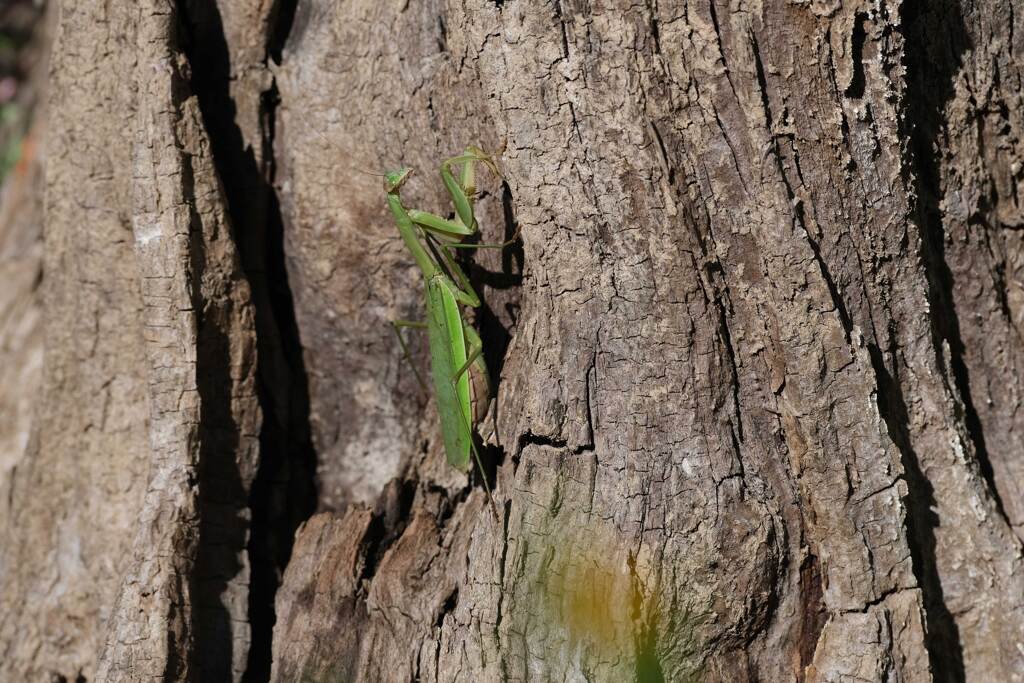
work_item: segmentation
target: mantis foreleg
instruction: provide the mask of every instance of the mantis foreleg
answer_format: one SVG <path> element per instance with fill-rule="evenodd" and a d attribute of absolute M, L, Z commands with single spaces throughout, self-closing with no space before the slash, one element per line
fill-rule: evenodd
<path fill-rule="evenodd" d="M 472 203 L 476 193 L 475 168 L 476 163 L 485 163 L 494 174 L 500 177 L 500 173 L 491 156 L 479 148 L 470 145 L 462 155 L 445 160 L 441 165 L 441 171 L 442 181 L 452 198 L 458 218 L 464 226 L 470 229 L 471 233 L 476 232 L 476 222 L 473 212 Z M 462 163 L 462 172 L 460 181 L 456 181 L 452 172 L 452 164 Z"/>
<path fill-rule="evenodd" d="M 425 231 L 456 240 L 475 234 L 478 230 L 473 208 L 476 192 L 475 163 L 485 163 L 490 170 L 500 177 L 497 167 L 490 155 L 476 147 L 470 146 L 463 155 L 451 158 L 442 162 L 440 172 L 443 183 L 451 198 L 456 211 L 456 220 L 449 220 L 428 212 L 409 209 L 408 213 L 413 222 Z M 457 181 L 452 171 L 453 164 L 462 164 L 461 178 Z"/>

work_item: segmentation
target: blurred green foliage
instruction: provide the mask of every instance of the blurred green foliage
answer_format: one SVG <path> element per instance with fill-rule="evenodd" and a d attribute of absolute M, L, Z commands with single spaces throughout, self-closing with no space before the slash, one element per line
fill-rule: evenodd
<path fill-rule="evenodd" d="M 22 117 L 17 104 L 5 104 L 0 106 L 0 132 L 0 154 L 0 183 L 17 163 L 21 155 L 22 144 L 24 137 L 24 127 L 19 125 Z"/>
<path fill-rule="evenodd" d="M 27 80 L 41 52 L 33 39 L 38 35 L 37 26 L 43 15 L 43 3 L 39 0 L 0 0 L 0 182 L 16 164 L 21 154 L 23 140 L 28 131 L 31 120 L 31 114 L 38 94 Z"/>

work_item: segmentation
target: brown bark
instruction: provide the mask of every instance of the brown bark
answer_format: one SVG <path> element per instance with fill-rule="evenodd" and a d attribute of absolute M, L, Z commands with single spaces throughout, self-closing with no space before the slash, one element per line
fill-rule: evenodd
<path fill-rule="evenodd" d="M 11 481 L 0 573 L 0 679 L 339 681 L 618 680 L 1017 681 L 1024 669 L 1024 511 L 1020 400 L 1024 346 L 1022 20 L 1011 0 L 916 2 L 535 2 L 168 2 L 122 4 L 63 2 L 56 31 L 47 162 L 44 303 L 47 345 L 33 438 Z M 467 268 L 485 303 L 475 316 L 498 393 L 480 433 L 499 520 L 490 517 L 482 477 L 446 468 L 433 405 L 402 360 L 387 320 L 422 316 L 422 283 L 383 206 L 378 172 L 405 164 L 418 170 L 402 191 L 411 207 L 448 211 L 436 166 L 469 142 L 500 150 L 503 179 L 483 177 L 478 212 L 485 242 L 523 235 L 514 249 L 467 255 Z"/>

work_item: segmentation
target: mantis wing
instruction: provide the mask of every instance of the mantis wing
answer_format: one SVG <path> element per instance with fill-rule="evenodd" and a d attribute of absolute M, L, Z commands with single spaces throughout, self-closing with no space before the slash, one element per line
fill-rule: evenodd
<path fill-rule="evenodd" d="M 463 324 L 457 302 L 445 276 L 440 274 L 427 280 L 426 291 L 427 322 L 432 376 L 448 463 L 463 471 L 469 470 L 472 436 L 470 430 L 471 400 L 469 372 L 464 372 L 455 379 L 456 372 L 467 362 L 467 347 Z"/>

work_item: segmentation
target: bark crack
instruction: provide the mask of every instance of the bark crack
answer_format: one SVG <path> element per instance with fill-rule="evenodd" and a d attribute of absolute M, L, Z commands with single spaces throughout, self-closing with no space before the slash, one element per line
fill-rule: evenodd
<path fill-rule="evenodd" d="M 850 99 L 862 99 L 864 95 L 866 82 L 863 58 L 863 50 L 866 38 L 865 23 L 868 19 L 867 13 L 857 13 L 855 19 L 851 40 L 851 58 L 853 66 L 853 74 L 850 82 L 843 94 Z"/>
<path fill-rule="evenodd" d="M 750 31 L 749 36 L 752 52 L 754 59 L 755 70 L 759 87 L 762 106 L 766 117 L 767 127 L 771 134 L 773 118 L 768 91 L 767 80 L 758 42 L 754 32 Z"/>
<path fill-rule="evenodd" d="M 555 17 L 559 24 L 561 35 L 561 40 L 563 56 L 565 60 L 569 60 L 569 41 L 566 23 L 561 5 L 561 0 L 556 0 L 553 4 Z"/>
<path fill-rule="evenodd" d="M 800 661 L 800 680 L 804 679 L 807 666 L 811 664 L 822 632 L 828 619 L 828 612 L 824 602 L 821 569 L 817 556 L 808 553 L 799 567 L 800 601 L 801 608 L 799 645 Z"/>
<path fill-rule="evenodd" d="M 386 552 L 404 533 L 411 520 L 410 515 L 416 491 L 416 481 L 411 479 L 392 479 L 385 488 L 377 502 L 370 523 L 362 540 L 360 554 L 365 560 L 357 580 L 358 591 L 364 597 Z"/>
<path fill-rule="evenodd" d="M 974 446 L 978 469 L 985 482 L 997 513 L 1010 525 L 995 483 L 981 423 L 973 404 L 958 315 L 955 308 L 954 279 L 944 252 L 946 238 L 941 149 L 945 148 L 945 107 L 955 97 L 955 78 L 962 65 L 962 56 L 970 47 L 959 0 L 930 3 L 917 0 L 902 5 L 901 16 L 906 38 L 906 135 L 910 139 L 907 168 L 917 198 L 911 219 L 918 225 L 921 241 L 921 258 L 928 284 L 927 298 L 931 312 L 932 340 L 935 358 L 955 406 L 957 420 L 961 422 Z M 925 592 L 925 605 L 928 628 L 927 644 L 933 670 L 942 680 L 964 681 L 963 647 L 955 620 L 944 602 L 935 564 L 933 527 L 940 522 L 928 508 L 934 504 L 931 487 L 915 461 L 907 470 L 912 499 L 917 498 L 915 487 L 925 495 L 911 507 L 917 509 L 916 521 L 929 527 L 916 529 L 921 549 L 931 554 L 918 577 Z"/>
<path fill-rule="evenodd" d="M 811 236 L 803 206 L 803 200 L 798 196 L 787 174 L 779 148 L 778 139 L 772 136 L 771 152 L 793 211 L 794 222 L 803 232 L 833 303 L 844 332 L 845 341 L 850 345 L 853 326 L 852 318 L 827 262 L 823 256 L 818 242 Z M 766 115 L 771 121 L 771 113 L 768 107 L 766 90 L 763 90 Z M 758 73 L 762 73 L 761 62 L 755 47 L 755 55 Z"/>
<path fill-rule="evenodd" d="M 279 580 L 289 559 L 295 530 L 316 508 L 315 463 L 309 420 L 308 383 L 284 258 L 282 215 L 273 185 L 276 167 L 273 152 L 278 95 L 275 83 L 259 94 L 260 139 L 247 141 L 234 117 L 240 106 L 232 91 L 234 77 L 224 24 L 216 4 L 178 0 L 183 26 L 183 47 L 192 69 L 191 89 L 197 97 L 227 206 L 245 277 L 249 281 L 256 321 L 256 343 L 259 369 L 257 392 L 262 415 L 259 465 L 248 496 L 251 519 L 249 529 L 239 528 L 238 533 L 249 536 L 247 546 L 250 568 L 248 615 L 251 632 L 247 666 L 242 681 L 269 681 L 274 623 L 274 600 Z M 269 13 L 263 63 L 279 61 L 296 13 L 297 0 L 276 0 Z M 211 651 L 230 644 L 208 643 Z"/>
<path fill-rule="evenodd" d="M 877 405 L 890 437 L 901 456 L 908 493 L 903 502 L 907 510 L 907 533 L 913 571 L 922 591 L 926 625 L 925 641 L 933 671 L 948 671 L 952 681 L 963 681 L 962 646 L 957 625 L 946 604 L 937 566 L 935 529 L 940 523 L 934 510 L 936 505 L 934 489 L 921 468 L 920 457 L 913 447 L 910 432 L 910 419 L 898 377 L 891 375 L 884 361 L 882 351 L 873 343 L 866 346 L 873 365 L 878 388 Z M 896 368 L 895 351 L 891 349 Z"/>

